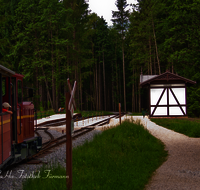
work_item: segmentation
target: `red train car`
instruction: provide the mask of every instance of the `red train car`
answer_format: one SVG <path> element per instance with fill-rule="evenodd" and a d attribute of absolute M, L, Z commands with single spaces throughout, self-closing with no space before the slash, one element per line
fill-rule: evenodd
<path fill-rule="evenodd" d="M 7 159 L 11 156 L 11 131 L 10 120 L 10 116 L 8 115 L 1 115 L 0 118 L 1 122 L 0 123 L 0 164 L 1 164 Z"/>
<path fill-rule="evenodd" d="M 41 137 L 34 137 L 34 106 L 32 102 L 23 102 L 23 75 L 18 74 L 0 65 L 0 170 L 4 169 L 11 164 L 21 161 L 21 160 L 31 156 L 39 151 L 41 147 L 42 141 Z M 8 102 L 11 106 L 11 110 L 14 114 L 10 114 L 6 112 L 2 112 L 2 102 Z M 32 94 L 30 90 L 29 92 L 30 96 Z"/>

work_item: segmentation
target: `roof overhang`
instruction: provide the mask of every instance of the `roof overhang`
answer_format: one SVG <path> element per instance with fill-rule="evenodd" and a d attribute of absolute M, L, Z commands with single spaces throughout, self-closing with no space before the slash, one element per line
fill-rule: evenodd
<path fill-rule="evenodd" d="M 9 69 L 8 69 L 5 67 L 1 65 L 0 66 L 0 73 L 4 76 L 6 76 L 10 77 L 15 74 L 15 72 Z"/>
<path fill-rule="evenodd" d="M 170 83 L 174 84 L 172 83 L 185 83 L 187 86 L 190 85 L 196 84 L 196 82 L 180 76 L 172 73 L 168 71 L 160 75 L 152 75 L 152 78 L 151 76 L 150 78 L 151 75 L 140 75 L 140 86 L 142 87 L 147 86 L 151 84 L 155 84 L 166 83 L 170 84 Z"/>

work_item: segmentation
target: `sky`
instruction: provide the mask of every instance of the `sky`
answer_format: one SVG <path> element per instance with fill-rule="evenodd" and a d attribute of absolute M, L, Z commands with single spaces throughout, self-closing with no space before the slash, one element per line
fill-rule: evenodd
<path fill-rule="evenodd" d="M 105 19 L 109 26 L 112 25 L 112 21 L 109 19 L 112 19 L 112 10 L 115 11 L 117 11 L 117 8 L 115 4 L 116 0 L 90 0 L 88 1 L 89 5 L 89 9 L 93 12 L 97 13 L 97 14 L 100 18 L 102 15 L 104 19 Z M 129 4 L 133 3 L 131 4 L 136 4 L 137 2 L 137 0 L 127 0 L 128 5 Z M 132 12 L 131 6 L 127 7 L 127 9 L 131 9 Z"/>

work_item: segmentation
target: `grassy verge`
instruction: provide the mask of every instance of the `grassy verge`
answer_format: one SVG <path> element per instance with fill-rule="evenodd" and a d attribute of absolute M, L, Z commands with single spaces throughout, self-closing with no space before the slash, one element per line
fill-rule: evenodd
<path fill-rule="evenodd" d="M 166 158 L 167 154 L 164 150 L 164 145 L 141 126 L 127 121 L 126 121 L 121 124 L 123 125 L 107 130 L 103 131 L 101 135 L 97 135 L 92 142 L 87 142 L 82 146 L 73 149 L 73 190 L 90 190 L 94 189 L 99 190 L 120 190 L 124 189 L 129 190 L 136 190 L 143 189 L 148 182 L 152 174 L 163 162 Z M 54 183 L 51 179 L 29 179 L 24 189 L 31 189 L 34 184 L 38 184 L 32 189 L 57 189 L 61 190 L 66 188 L 62 186 L 66 184 L 66 179 L 59 179 L 58 182 L 47 187 L 47 184 Z M 56 175 L 53 170 L 51 171 L 52 175 Z M 62 170 L 60 175 L 63 175 Z"/>
<path fill-rule="evenodd" d="M 137 112 L 133 112 L 135 113 L 130 114 L 130 116 L 142 116 L 142 113 Z"/>
<path fill-rule="evenodd" d="M 190 137 L 200 137 L 200 120 L 198 119 L 191 118 L 177 119 L 171 119 L 168 118 L 164 119 L 151 119 L 151 121 L 152 121 L 159 125 L 175 131 L 183 134 Z"/>
<path fill-rule="evenodd" d="M 77 110 L 79 111 L 75 111 L 75 113 L 81 113 L 82 115 L 82 117 L 89 117 L 93 116 L 93 117 L 97 115 L 97 116 L 108 115 L 113 115 L 113 113 L 106 111 L 83 111 Z"/>
<path fill-rule="evenodd" d="M 50 167 L 44 166 L 43 166 L 39 172 L 33 173 L 33 174 L 28 180 L 24 182 L 23 187 L 24 190 L 65 190 L 66 188 L 66 172 L 65 168 L 64 168 L 59 165 L 54 165 Z"/>
<path fill-rule="evenodd" d="M 81 111 L 77 110 L 79 111 L 75 111 L 75 113 L 81 113 L 82 115 L 82 117 L 100 116 L 105 115 L 112 115 L 113 113 L 106 111 Z M 61 111 L 63 112 L 55 112 L 52 110 L 49 110 L 45 111 L 37 111 L 37 119 L 38 119 L 44 118 L 55 114 L 57 113 L 64 114 L 67 112 L 64 110 Z"/>
<path fill-rule="evenodd" d="M 37 111 L 37 119 L 39 119 L 50 116 L 55 114 L 54 110 L 47 110 L 45 111 Z"/>

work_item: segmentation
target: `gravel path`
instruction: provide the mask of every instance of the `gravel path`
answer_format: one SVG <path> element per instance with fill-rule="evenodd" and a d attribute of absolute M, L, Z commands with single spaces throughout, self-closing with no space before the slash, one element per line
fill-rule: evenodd
<path fill-rule="evenodd" d="M 150 182 L 146 187 L 146 190 L 200 190 L 200 138 L 190 138 L 186 136 L 167 129 L 157 125 L 146 118 L 143 119 L 142 116 L 130 116 L 126 117 L 122 117 L 122 122 L 125 118 L 137 120 L 141 120 L 141 122 L 149 131 L 152 135 L 159 139 L 165 144 L 165 148 L 168 152 L 169 155 L 166 162 L 163 163 L 155 172 Z M 20 170 L 22 170 L 26 173 L 30 174 L 30 173 L 39 169 L 42 165 L 29 165 L 25 164 L 17 167 L 13 169 L 11 174 L 9 172 L 6 176 L 0 173 L 0 190 L 18 190 L 22 189 L 22 181 L 26 180 L 26 178 L 22 179 Z M 64 145 L 56 151 L 48 155 L 41 160 L 46 161 L 50 164 L 53 162 L 58 162 L 65 167 L 65 153 L 66 149 Z M 73 148 L 77 146 L 81 145 L 87 140 L 92 140 L 95 134 L 102 131 L 94 130 L 77 139 L 73 143 Z M 119 119 L 112 119 L 110 123 L 105 127 L 110 127 L 119 123 Z M 56 131 L 52 132 L 56 135 L 60 136 L 62 134 Z M 101 130 L 101 127 L 98 128 Z"/>
<path fill-rule="evenodd" d="M 157 125 L 146 118 L 138 117 L 134 117 L 134 119 L 140 119 L 143 124 L 148 130 L 152 135 L 159 139 L 165 144 L 165 148 L 168 152 L 168 157 L 166 162 L 165 162 L 157 169 L 150 182 L 146 187 L 146 190 L 200 190 L 200 138 L 191 138 L 184 135 L 162 127 Z"/>

